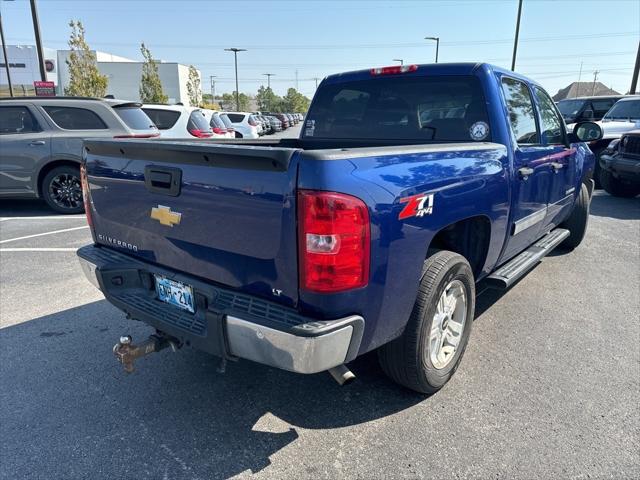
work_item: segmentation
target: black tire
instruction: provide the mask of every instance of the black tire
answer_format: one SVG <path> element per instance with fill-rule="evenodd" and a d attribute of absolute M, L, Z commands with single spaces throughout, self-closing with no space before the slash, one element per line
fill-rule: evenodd
<path fill-rule="evenodd" d="M 602 170 L 600 176 L 602 186 L 606 192 L 613 196 L 625 198 L 632 198 L 640 194 L 640 186 L 639 186 L 624 182 L 617 178 L 610 172 L 606 170 Z"/>
<path fill-rule="evenodd" d="M 568 249 L 574 249 L 579 246 L 583 240 L 587 230 L 589 218 L 590 198 L 586 184 L 581 184 L 580 192 L 576 200 L 572 211 L 570 215 L 559 227 L 569 230 L 570 234 L 563 242 L 562 246 Z"/>
<path fill-rule="evenodd" d="M 75 214 L 83 212 L 84 208 L 81 188 L 79 167 L 67 166 L 62 166 L 52 169 L 43 179 L 40 188 L 42 193 L 42 197 L 51 208 L 56 211 L 63 214 Z"/>
<path fill-rule="evenodd" d="M 471 331 L 475 307 L 475 284 L 472 270 L 466 259 L 460 255 L 450 251 L 438 251 L 425 260 L 417 298 L 403 335 L 378 349 L 379 361 L 384 372 L 394 381 L 408 388 L 424 394 L 431 394 L 443 387 L 455 372 L 465 351 Z M 459 281 L 463 287 L 466 298 L 466 309 L 461 312 L 465 319 L 457 348 L 446 365 L 439 369 L 435 367 L 431 359 L 430 334 L 436 313 L 437 304 L 446 288 L 454 281 Z"/>

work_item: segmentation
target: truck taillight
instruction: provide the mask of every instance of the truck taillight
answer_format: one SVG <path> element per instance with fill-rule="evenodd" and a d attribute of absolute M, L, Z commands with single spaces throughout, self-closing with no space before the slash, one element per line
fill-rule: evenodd
<path fill-rule="evenodd" d="M 82 191 L 84 207 L 85 212 L 88 224 L 91 228 L 93 226 L 90 205 L 88 180 L 86 170 L 86 166 L 84 162 L 80 165 L 80 176 Z"/>
<path fill-rule="evenodd" d="M 298 242 L 300 270 L 300 287 L 304 290 L 321 293 L 334 293 L 366 286 L 368 282 L 370 259 L 370 227 L 368 209 L 363 201 L 355 197 L 341 193 L 307 190 L 301 190 L 298 194 L 298 217 L 299 231 Z"/>
<path fill-rule="evenodd" d="M 418 65 L 412 64 L 413 65 L 391 66 L 384 67 L 378 68 L 374 68 L 370 69 L 370 75 L 379 75 L 398 74 L 403 73 L 414 72 L 418 69 Z"/>

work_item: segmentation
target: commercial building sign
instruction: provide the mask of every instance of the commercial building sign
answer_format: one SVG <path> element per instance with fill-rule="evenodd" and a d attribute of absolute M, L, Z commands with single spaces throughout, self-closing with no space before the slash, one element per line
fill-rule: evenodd
<path fill-rule="evenodd" d="M 34 81 L 33 84 L 34 84 L 36 96 L 55 96 L 55 86 L 54 82 L 50 81 Z"/>

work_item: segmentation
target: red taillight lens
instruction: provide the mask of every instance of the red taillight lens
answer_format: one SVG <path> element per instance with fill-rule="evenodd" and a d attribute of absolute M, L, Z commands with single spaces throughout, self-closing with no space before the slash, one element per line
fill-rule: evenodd
<path fill-rule="evenodd" d="M 300 270 L 300 287 L 306 290 L 321 293 L 334 293 L 366 286 L 368 282 L 370 258 L 370 227 L 368 209 L 363 201 L 355 197 L 341 193 L 305 190 L 301 190 L 298 195 L 299 233 L 298 241 Z"/>
<path fill-rule="evenodd" d="M 80 176 L 83 198 L 84 208 L 88 224 L 91 228 L 93 224 L 92 219 L 90 205 L 89 192 L 89 188 L 87 176 L 86 171 L 86 166 L 83 162 L 80 167 Z"/>
<path fill-rule="evenodd" d="M 416 71 L 418 69 L 418 65 L 412 64 L 414 65 L 391 66 L 378 68 L 374 68 L 370 69 L 371 75 L 381 75 L 396 74 L 412 72 Z"/>
<path fill-rule="evenodd" d="M 234 131 L 236 130 L 232 127 L 228 127 L 230 128 L 227 128 L 227 132 L 230 133 L 236 132 Z"/>
<path fill-rule="evenodd" d="M 214 133 L 210 130 L 191 129 L 193 130 L 189 130 L 189 132 L 192 136 L 200 138 L 207 138 L 212 136 Z"/>
<path fill-rule="evenodd" d="M 227 133 L 227 129 L 219 128 L 220 127 L 216 127 L 212 129 L 215 134 L 223 134 Z"/>

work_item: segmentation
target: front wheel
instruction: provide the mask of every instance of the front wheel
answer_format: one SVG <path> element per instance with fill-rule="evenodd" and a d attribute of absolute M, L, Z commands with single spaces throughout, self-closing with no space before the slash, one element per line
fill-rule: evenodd
<path fill-rule="evenodd" d="M 466 348 L 471 331 L 475 306 L 475 285 L 474 278 L 470 265 L 464 257 L 451 251 L 439 251 L 425 260 L 417 298 L 404 332 L 400 337 L 380 348 L 378 354 L 382 369 L 394 381 L 413 390 L 427 394 L 434 393 L 444 386 L 454 373 L 458 366 Z"/>
<path fill-rule="evenodd" d="M 562 245 L 569 249 L 574 249 L 579 246 L 583 240 L 587 230 L 589 217 L 590 201 L 590 197 L 586 184 L 581 184 L 580 191 L 576 200 L 572 211 L 570 215 L 559 227 L 566 228 L 571 234 L 563 241 Z"/>
<path fill-rule="evenodd" d="M 53 169 L 45 176 L 42 182 L 41 189 L 43 198 L 52 209 L 60 213 L 67 214 L 74 214 L 83 212 L 84 208 L 81 185 L 80 180 L 79 167 L 67 166 L 61 166 Z"/>

